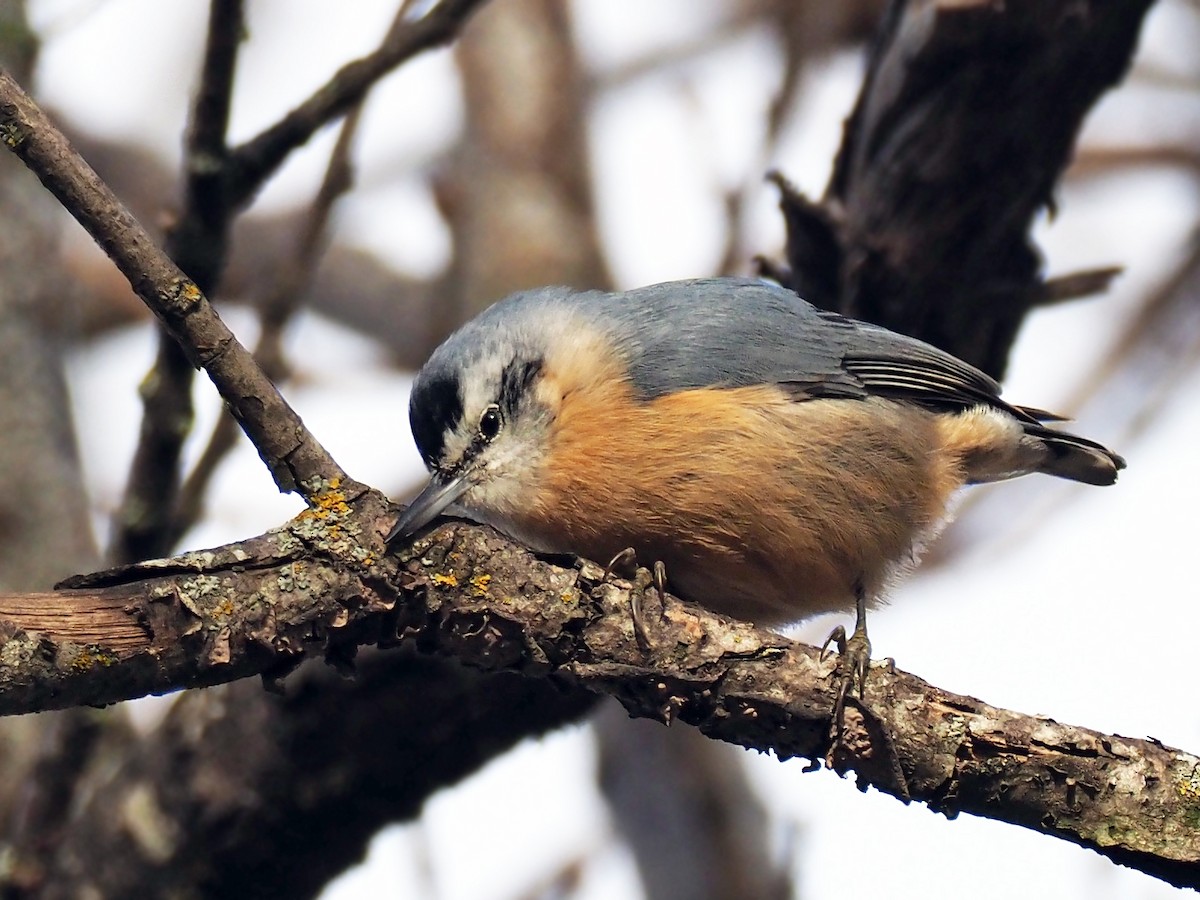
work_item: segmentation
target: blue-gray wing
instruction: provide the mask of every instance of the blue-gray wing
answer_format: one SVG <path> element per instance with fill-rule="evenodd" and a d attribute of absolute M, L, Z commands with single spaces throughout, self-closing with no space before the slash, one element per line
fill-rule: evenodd
<path fill-rule="evenodd" d="M 1010 406 L 999 398 L 1000 386 L 986 374 L 951 355 L 921 341 L 814 307 L 784 288 L 749 279 L 717 278 L 665 283 L 618 294 L 587 293 L 574 296 L 611 330 L 619 347 L 625 348 L 633 384 L 646 399 L 680 390 L 719 385 L 732 387 L 779 383 L 798 399 L 884 397 L 947 412 L 983 404 L 1001 408 L 1029 422 L 1054 416 Z"/>

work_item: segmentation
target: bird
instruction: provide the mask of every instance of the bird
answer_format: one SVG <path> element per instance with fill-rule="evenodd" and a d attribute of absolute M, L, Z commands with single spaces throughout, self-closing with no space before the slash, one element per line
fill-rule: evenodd
<path fill-rule="evenodd" d="M 490 306 L 439 345 L 413 381 L 409 409 L 412 432 L 431 479 L 392 527 L 386 541 L 412 537 L 444 512 L 492 526 L 537 551 L 605 561 L 631 548 L 638 559 L 664 563 L 673 594 L 721 614 L 773 628 L 832 611 L 855 611 L 855 630 L 849 642 L 841 625 L 829 637 L 857 670 L 860 692 L 871 653 L 865 618 L 946 522 L 951 499 L 963 486 L 1041 473 L 1093 485 L 1111 485 L 1126 462 L 1101 444 L 1054 427 L 1061 417 L 1001 400 L 999 383 L 979 369 L 925 342 L 809 304 L 785 287 L 750 278 L 719 277 L 669 282 L 617 293 L 548 287 L 517 293 Z"/>

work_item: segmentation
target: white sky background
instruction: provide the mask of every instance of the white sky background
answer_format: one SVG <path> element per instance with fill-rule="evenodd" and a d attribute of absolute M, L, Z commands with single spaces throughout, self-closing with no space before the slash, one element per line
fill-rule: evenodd
<path fill-rule="evenodd" d="M 1035 479 L 994 488 L 979 514 L 963 511 L 965 543 L 949 563 L 913 577 L 871 621 L 875 650 L 942 687 L 1027 712 L 1200 751 L 1193 659 L 1200 610 L 1192 567 L 1200 493 L 1193 463 L 1200 440 L 1200 374 L 1194 366 L 1147 429 L 1134 440 L 1123 434 L 1137 410 L 1087 405 L 1077 429 L 1124 452 L 1130 464 L 1116 487 L 1102 490 Z M 758 159 L 764 107 L 778 80 L 780 53 L 765 35 L 751 34 L 676 74 L 639 79 L 602 100 L 591 124 L 600 223 L 614 273 L 623 287 L 710 273 L 723 241 L 720 190 L 748 182 L 754 187 L 747 248 L 776 253 L 783 239 L 774 190 L 757 184 L 757 172 L 776 164 L 810 194 L 819 196 L 858 84 L 859 58 L 834 57 L 810 83 L 776 159 Z M 1030 891 L 1066 898 L 1162 898 L 1177 891 L 1073 846 L 1014 827 L 965 817 L 954 823 L 824 773 L 802 774 L 803 764 L 746 754 L 752 776 L 777 815 L 779 840 L 795 858 L 801 895 L 812 900 L 851 896 L 996 899 Z M 637 897 L 636 878 L 627 853 L 616 844 L 593 784 L 594 749 L 584 726 L 521 747 L 457 789 L 432 799 L 421 825 L 390 829 L 377 839 L 370 863 L 337 881 L 328 897 L 510 898 L 551 875 L 571 856 L 597 854 L 585 877 L 584 898 Z M 1014 401 L 1054 409 L 1073 398 L 1116 339 L 1120 326 L 1184 246 L 1200 205 L 1191 181 L 1159 172 L 1090 182 L 1060 195 L 1060 216 L 1038 229 L 1052 274 L 1117 263 L 1128 267 L 1112 295 L 1035 314 L 1020 337 L 1006 391 Z M 32 0 L 32 15 L 46 39 L 36 84 L 41 98 L 98 135 L 135 139 L 176 160 L 204 29 L 207 4 L 193 0 Z M 448 238 L 422 180 L 421 165 L 452 137 L 462 115 L 450 56 L 441 51 L 406 67 L 374 94 L 359 145 L 360 189 L 338 209 L 339 234 L 418 274 L 434 274 L 448 257 Z M 314 432 L 355 477 L 389 490 L 411 483 L 421 468 L 407 429 L 407 380 L 368 341 L 306 314 L 290 335 L 297 382 L 285 391 Z M 338 14 L 326 0 L 260 0 L 250 3 L 250 37 L 239 73 L 232 136 L 244 139 L 299 101 L 347 59 L 370 50 L 392 15 L 393 0 L 359 0 Z M 100 528 L 118 500 L 141 413 L 135 390 L 154 353 L 149 329 L 135 327 L 83 349 L 70 364 L 78 427 Z M 710 0 L 576 0 L 585 57 L 598 70 L 619 65 L 702 31 L 716 5 Z M 211 499 L 212 517 L 187 538 L 191 547 L 252 536 L 299 510 L 299 501 L 278 495 L 256 455 L 244 445 L 220 471 Z M 1096 142 L 1149 143 L 1168 132 L 1200 138 L 1200 121 L 1167 95 L 1142 88 L 1111 95 L 1093 117 L 1087 134 Z M 333 140 L 326 131 L 288 165 L 260 201 L 277 208 L 307 201 Z M 1169 66 L 1200 43 L 1168 4 L 1150 17 L 1142 55 Z M 197 434 L 205 437 L 219 407 L 210 386 L 199 385 Z M 245 343 L 254 340 L 252 318 L 230 310 L 226 316 Z M 832 624 L 825 618 L 798 629 L 801 637 L 819 642 Z"/>

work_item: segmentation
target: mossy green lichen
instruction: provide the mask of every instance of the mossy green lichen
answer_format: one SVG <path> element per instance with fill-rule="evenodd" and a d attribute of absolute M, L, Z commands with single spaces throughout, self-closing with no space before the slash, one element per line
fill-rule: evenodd
<path fill-rule="evenodd" d="M 1182 797 L 1200 804 L 1200 761 L 1193 757 L 1185 757 L 1181 756 L 1175 760 L 1176 775 L 1175 788 L 1178 794 Z M 1200 806 L 1197 806 L 1198 814 L 1200 814 Z"/>
<path fill-rule="evenodd" d="M 0 122 L 0 140 L 11 150 L 16 150 L 23 144 L 26 139 L 26 135 L 20 127 L 11 122 Z"/>
<path fill-rule="evenodd" d="M 289 525 L 290 531 L 306 545 L 325 553 L 356 561 L 365 565 L 373 565 L 377 559 L 372 552 L 362 547 L 359 538 L 362 532 L 361 527 L 354 517 L 346 496 L 340 488 L 340 479 L 333 479 L 327 482 L 321 479 L 311 479 L 305 484 L 308 494 L 309 507 L 294 518 Z"/>
<path fill-rule="evenodd" d="M 115 654 L 98 645 L 88 645 L 80 647 L 63 647 L 67 657 L 66 662 L 74 672 L 86 672 L 98 667 L 102 668 L 112 666 L 120 660 Z"/>

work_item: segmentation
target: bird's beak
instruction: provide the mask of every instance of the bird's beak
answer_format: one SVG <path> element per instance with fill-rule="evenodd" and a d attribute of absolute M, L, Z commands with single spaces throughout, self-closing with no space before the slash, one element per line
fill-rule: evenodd
<path fill-rule="evenodd" d="M 390 531 L 386 539 L 389 544 L 394 540 L 401 537 L 408 538 L 436 518 L 459 498 L 471 485 L 468 470 L 448 478 L 435 474 L 424 488 L 405 510 Z"/>

